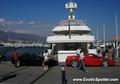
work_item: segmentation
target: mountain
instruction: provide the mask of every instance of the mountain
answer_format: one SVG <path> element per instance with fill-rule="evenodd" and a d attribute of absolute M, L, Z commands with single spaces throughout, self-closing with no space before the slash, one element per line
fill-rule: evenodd
<path fill-rule="evenodd" d="M 31 41 L 36 41 L 45 42 L 46 40 L 46 38 L 41 36 L 33 35 L 32 34 L 20 33 L 11 32 L 9 31 L 10 32 L 0 31 L 0 40 L 4 40 L 7 41 L 9 39 L 14 40 L 18 40 Z"/>

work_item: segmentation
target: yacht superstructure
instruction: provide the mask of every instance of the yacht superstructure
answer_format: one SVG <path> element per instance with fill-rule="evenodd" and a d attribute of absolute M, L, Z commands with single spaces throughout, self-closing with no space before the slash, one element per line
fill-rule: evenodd
<path fill-rule="evenodd" d="M 77 8 L 77 4 L 74 2 L 70 2 L 66 4 L 65 7 L 69 12 L 68 19 L 69 20 L 64 20 L 59 23 L 59 25 L 55 27 L 52 31 L 55 35 L 53 36 L 48 36 L 47 38 L 47 42 L 53 44 L 52 49 L 53 47 L 54 52 L 56 53 L 58 57 L 58 61 L 61 62 L 65 62 L 67 56 L 70 55 L 76 54 L 76 52 L 77 48 L 81 48 L 80 47 L 84 48 L 86 52 L 87 52 L 87 51 L 90 46 L 91 45 L 92 45 L 95 40 L 94 34 L 93 36 L 92 34 L 92 30 L 86 25 L 85 24 L 82 20 L 76 20 L 75 17 L 74 13 Z"/>

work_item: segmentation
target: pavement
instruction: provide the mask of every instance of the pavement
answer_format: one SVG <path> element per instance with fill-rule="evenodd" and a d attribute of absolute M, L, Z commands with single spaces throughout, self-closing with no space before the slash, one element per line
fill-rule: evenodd
<path fill-rule="evenodd" d="M 62 83 L 61 66 L 59 65 L 52 67 L 51 67 L 47 70 L 43 70 L 43 68 L 39 66 L 24 66 L 19 68 L 15 68 L 10 62 L 5 62 L 1 64 L 0 65 L 0 84 L 62 84 Z M 120 60 L 118 60 L 117 63 L 117 65 L 112 67 L 104 67 L 106 68 L 100 67 L 86 67 L 86 68 L 88 72 L 84 72 L 79 70 L 78 68 L 70 67 L 65 66 L 65 69 L 66 83 L 63 84 L 120 84 Z"/>

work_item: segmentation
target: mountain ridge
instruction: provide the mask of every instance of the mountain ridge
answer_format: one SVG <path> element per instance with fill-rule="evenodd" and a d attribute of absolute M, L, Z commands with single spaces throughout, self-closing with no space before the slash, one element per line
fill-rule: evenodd
<path fill-rule="evenodd" d="M 12 40 L 16 40 L 29 41 L 33 41 L 46 42 L 46 38 L 44 37 L 31 34 L 23 33 L 18 33 L 9 31 L 5 32 L 7 31 L 0 31 L 0 40 L 2 40 L 7 41 L 8 39 Z"/>

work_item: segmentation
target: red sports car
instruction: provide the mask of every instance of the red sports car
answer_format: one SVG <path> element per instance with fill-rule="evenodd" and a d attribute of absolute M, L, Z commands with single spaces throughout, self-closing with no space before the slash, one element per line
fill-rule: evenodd
<path fill-rule="evenodd" d="M 114 66 L 116 62 L 114 60 L 103 57 L 98 57 L 97 55 L 93 54 L 85 54 L 85 58 L 84 61 L 85 65 L 90 66 L 101 66 L 105 67 L 110 66 Z M 80 61 L 80 56 L 67 56 L 66 60 L 66 64 L 69 65 L 74 66 L 72 67 L 77 67 L 79 65 Z"/>

